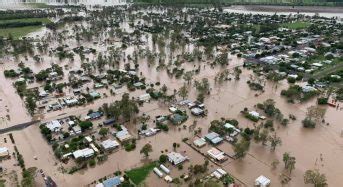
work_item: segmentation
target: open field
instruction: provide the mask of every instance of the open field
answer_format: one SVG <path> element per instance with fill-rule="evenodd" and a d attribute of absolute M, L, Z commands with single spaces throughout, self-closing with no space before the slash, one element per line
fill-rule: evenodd
<path fill-rule="evenodd" d="M 40 26 L 26 26 L 28 27 L 17 28 L 0 29 L 0 36 L 4 37 L 8 37 L 10 34 L 14 37 L 12 38 L 16 38 L 16 39 L 24 36 L 35 31 L 40 30 L 38 29 L 43 28 Z"/>
<path fill-rule="evenodd" d="M 291 29 L 304 29 L 310 26 L 310 23 L 308 22 L 296 22 L 292 23 L 282 24 L 280 26 Z"/>
<path fill-rule="evenodd" d="M 50 23 L 51 21 L 50 19 L 46 18 L 27 18 L 25 19 L 18 19 L 4 20 L 0 20 L 0 24 L 7 23 L 16 22 L 25 23 L 38 22 L 42 22 L 44 24 Z"/>
<path fill-rule="evenodd" d="M 31 8 L 49 8 L 54 7 L 45 3 L 25 3 L 25 5 Z"/>
<path fill-rule="evenodd" d="M 131 179 L 134 184 L 138 185 L 142 183 L 150 173 L 157 164 L 154 162 L 147 164 L 142 166 L 138 168 L 135 168 L 126 172 L 127 176 Z"/>
<path fill-rule="evenodd" d="M 8 37 L 10 33 L 14 38 L 19 38 L 24 36 L 32 32 L 36 31 L 41 28 L 43 27 L 41 26 L 26 26 L 22 27 L 4 28 L 0 29 L 0 36 L 4 37 Z M 28 18 L 26 19 L 20 19 L 4 20 L 0 20 L 0 24 L 13 23 L 25 23 L 42 22 L 42 24 L 46 24 L 51 22 L 50 19 L 46 18 Z"/>

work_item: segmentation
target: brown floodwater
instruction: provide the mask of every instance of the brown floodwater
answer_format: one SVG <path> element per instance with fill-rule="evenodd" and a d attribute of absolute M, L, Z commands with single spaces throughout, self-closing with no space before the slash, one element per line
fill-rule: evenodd
<path fill-rule="evenodd" d="M 275 89 L 275 83 L 266 82 L 265 92 L 256 97 L 257 92 L 251 90 L 246 82 L 250 79 L 251 71 L 244 69 L 239 80 L 226 81 L 221 84 L 215 84 L 214 78 L 218 72 L 224 69 L 230 69 L 243 63 L 243 59 L 230 56 L 231 61 L 229 67 L 219 67 L 211 68 L 203 62 L 200 73 L 194 76 L 195 81 L 204 78 L 208 78 L 211 85 L 211 93 L 204 101 L 209 114 L 204 118 L 200 118 L 191 116 L 184 124 L 187 128 L 179 127 L 171 127 L 168 133 L 162 132 L 152 137 L 142 138 L 137 141 L 137 148 L 130 153 L 122 149 L 110 155 L 106 162 L 93 168 L 89 168 L 71 175 L 62 173 L 60 168 L 71 166 L 63 164 L 56 159 L 50 146 L 46 142 L 40 133 L 38 125 L 32 126 L 20 131 L 13 132 L 17 147 L 23 156 L 27 167 L 36 166 L 50 176 L 61 186 L 85 186 L 105 176 L 113 174 L 116 170 L 126 170 L 140 166 L 147 161 L 139 153 L 140 148 L 149 142 L 154 150 L 148 159 L 156 160 L 162 152 L 167 152 L 173 149 L 172 145 L 175 141 L 181 145 L 177 150 L 186 154 L 190 159 L 181 170 L 169 165 L 172 172 L 171 177 L 178 177 L 182 174 L 187 172 L 187 167 L 191 164 L 200 164 L 204 163 L 204 157 L 182 142 L 183 138 L 194 138 L 193 132 L 187 129 L 196 120 L 198 127 L 202 128 L 202 136 L 207 133 L 211 121 L 222 117 L 238 119 L 240 128 L 253 128 L 254 124 L 239 113 L 245 107 L 253 110 L 256 103 L 261 103 L 267 99 L 274 99 L 277 106 L 285 116 L 292 114 L 296 116 L 297 120 L 292 122 L 286 127 L 275 124 L 276 133 L 282 140 L 282 145 L 276 148 L 274 152 L 270 152 L 270 147 L 252 142 L 248 155 L 242 160 L 234 160 L 230 159 L 222 164 L 222 168 L 232 175 L 245 186 L 252 186 L 256 178 L 261 175 L 265 175 L 272 180 L 272 186 L 282 186 L 279 179 L 283 172 L 282 154 L 287 152 L 296 157 L 295 169 L 290 175 L 291 179 L 287 186 L 305 186 L 303 179 L 304 172 L 309 169 L 318 169 L 327 176 L 329 186 L 343 186 L 343 182 L 339 179 L 343 172 L 343 162 L 338 161 L 343 157 L 343 141 L 341 135 L 342 127 L 340 123 L 343 119 L 341 111 L 328 107 L 325 119 L 330 125 L 320 124 L 314 129 L 303 129 L 301 121 L 305 116 L 307 107 L 315 104 L 315 100 L 300 104 L 288 104 L 285 98 L 280 97 L 280 91 L 289 85 L 285 82 L 280 82 Z M 14 80 L 4 78 L 4 74 L 0 74 L 0 113 L 2 118 L 10 114 L 10 120 L 1 121 L 1 128 L 28 121 L 32 118 L 28 115 L 21 99 L 16 93 L 12 84 Z M 168 93 L 172 94 L 174 89 L 180 88 L 184 83 L 183 79 L 170 78 L 165 70 L 156 71 L 157 63 L 149 67 L 147 60 L 143 59 L 139 61 L 139 70 L 149 83 L 159 82 L 168 86 Z M 105 103 L 109 103 L 120 99 L 126 88 L 122 88 L 119 94 L 97 100 L 85 106 L 68 108 L 58 111 L 43 113 L 44 121 L 55 119 L 70 115 L 74 115 L 84 117 L 91 108 L 95 110 Z M 35 63 L 30 57 L 28 61 L 21 58 L 35 73 L 50 66 L 51 61 L 62 66 L 67 65 L 69 69 L 78 69 L 82 65 L 79 58 L 76 54 L 74 62 L 64 61 L 60 62 L 56 58 L 45 55 L 43 63 Z M 168 106 L 156 101 L 151 101 L 140 108 L 140 115 L 144 113 L 150 115 L 151 119 L 148 123 L 150 127 L 154 126 L 152 121 L 155 116 L 169 114 Z M 152 173 L 145 182 L 149 186 L 167 186 L 169 185 Z M 8 58 L 0 66 L 2 72 L 6 69 L 16 68 L 18 63 L 15 59 Z M 187 62 L 181 65 L 186 71 L 193 70 L 194 65 L 198 66 L 199 62 Z M 232 145 L 225 141 L 220 147 L 225 153 L 232 153 Z M 196 91 L 193 85 L 189 85 L 189 99 L 196 100 Z M 133 124 L 126 124 L 132 134 L 137 136 L 137 126 Z M 144 89 L 130 93 L 130 96 L 135 97 L 145 93 Z M 105 45 L 91 45 L 99 51 L 106 51 Z M 281 161 L 275 170 L 271 168 L 271 163 L 275 160 Z M 126 55 L 133 53 L 135 47 L 128 47 L 125 51 Z M 68 42 L 69 49 L 79 45 L 75 42 Z M 110 95 L 108 90 L 100 88 L 99 92 Z M 52 48 L 57 47 L 59 43 L 55 41 L 50 44 Z M 11 161 L 5 161 L 5 167 L 11 168 Z M 211 162 L 209 172 L 217 168 Z M 50 32 L 45 30 L 37 32 L 40 34 Z M 33 84 L 28 87 L 42 86 L 39 84 Z M 86 46 L 92 44 L 87 42 L 82 44 Z M 120 67 L 124 67 L 124 63 L 120 62 Z M 67 81 L 66 75 L 61 81 Z M 146 44 L 151 48 L 151 41 Z M 38 34 L 33 32 L 32 36 Z"/>

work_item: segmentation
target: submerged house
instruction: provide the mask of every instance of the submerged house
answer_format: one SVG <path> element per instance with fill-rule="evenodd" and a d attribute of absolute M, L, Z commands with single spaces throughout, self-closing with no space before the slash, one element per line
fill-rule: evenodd
<path fill-rule="evenodd" d="M 109 140 L 104 140 L 106 141 L 101 142 L 101 146 L 102 146 L 104 150 L 112 150 L 118 147 L 119 147 L 119 143 L 117 141 L 108 139 Z"/>
<path fill-rule="evenodd" d="M 180 113 L 177 113 L 170 115 L 169 120 L 173 123 L 171 124 L 178 125 L 179 125 L 186 121 L 188 118 L 188 116 L 184 114 L 185 115 L 178 114 Z"/>
<path fill-rule="evenodd" d="M 168 160 L 170 162 L 174 165 L 177 165 L 189 159 L 187 158 L 189 157 L 181 155 L 180 153 L 175 152 L 171 152 L 167 154 Z"/>
<path fill-rule="evenodd" d="M 205 134 L 205 139 L 211 143 L 215 145 L 221 143 L 223 140 L 224 139 L 220 137 L 219 134 L 215 133 L 216 132 L 212 132 L 210 133 L 206 135 Z"/>
<path fill-rule="evenodd" d="M 78 150 L 73 152 L 73 155 L 75 159 L 84 158 L 88 158 L 94 155 L 94 150 L 89 148 L 84 148 L 86 149 Z"/>
<path fill-rule="evenodd" d="M 212 147 L 214 148 L 211 148 L 211 149 L 207 151 L 208 155 L 215 160 L 221 162 L 226 161 L 228 159 L 225 155 L 225 153 L 221 151 L 216 148 Z"/>
<path fill-rule="evenodd" d="M 124 126 L 121 126 L 121 128 L 122 130 L 117 132 L 116 134 L 116 138 L 121 142 L 123 142 L 131 139 L 132 137 L 128 131 Z"/>

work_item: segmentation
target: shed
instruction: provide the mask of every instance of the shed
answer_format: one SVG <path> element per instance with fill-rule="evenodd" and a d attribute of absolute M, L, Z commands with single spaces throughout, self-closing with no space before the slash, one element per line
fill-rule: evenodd
<path fill-rule="evenodd" d="M 193 143 L 195 146 L 200 148 L 201 147 L 205 146 L 206 144 L 206 143 L 205 139 L 201 138 L 198 138 L 200 139 L 195 139 L 197 140 L 193 141 Z"/>
<path fill-rule="evenodd" d="M 269 179 L 266 177 L 262 175 L 258 177 L 255 181 L 255 185 L 261 187 L 265 187 L 269 186 L 271 182 L 270 179 Z"/>
<path fill-rule="evenodd" d="M 150 94 L 142 94 L 144 95 L 140 95 L 138 99 L 140 100 L 138 101 L 148 102 L 151 98 Z"/>
<path fill-rule="evenodd" d="M 9 156 L 9 151 L 7 147 L 0 147 L 0 157 L 4 157 Z"/>

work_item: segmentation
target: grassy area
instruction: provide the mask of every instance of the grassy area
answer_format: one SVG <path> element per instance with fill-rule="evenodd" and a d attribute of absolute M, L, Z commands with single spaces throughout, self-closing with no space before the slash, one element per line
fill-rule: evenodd
<path fill-rule="evenodd" d="M 39 30 L 43 26 L 26 26 L 24 27 L 20 27 L 8 28 L 0 29 L 0 36 L 7 37 L 8 37 L 10 33 L 15 39 L 17 39 L 26 35 L 32 32 Z M 44 24 L 50 23 L 51 21 L 50 19 L 46 18 L 28 18 L 26 19 L 20 19 L 4 20 L 0 20 L 0 25 L 1 23 L 20 22 L 28 23 L 33 22 L 37 22 L 39 21 L 43 23 Z"/>
<path fill-rule="evenodd" d="M 29 6 L 31 8 L 48 8 L 52 7 L 52 6 L 45 3 L 26 3 L 25 5 Z"/>
<path fill-rule="evenodd" d="M 285 27 L 291 29 L 304 29 L 310 26 L 312 24 L 308 22 L 297 21 L 299 22 L 287 23 L 281 24 L 282 27 Z"/>
<path fill-rule="evenodd" d="M 5 187 L 5 184 L 6 180 L 4 179 L 0 179 L 0 187 Z"/>
<path fill-rule="evenodd" d="M 153 163 L 150 163 L 138 168 L 135 168 L 126 172 L 126 174 L 130 179 L 133 183 L 137 185 L 143 182 L 156 165 L 157 165 L 156 162 L 151 162 Z"/>
<path fill-rule="evenodd" d="M 312 77 L 316 78 L 318 79 L 326 76 L 333 73 L 343 70 L 343 62 L 338 60 L 334 60 L 333 65 L 329 65 L 328 67 L 324 68 L 319 71 L 315 72 Z"/>
<path fill-rule="evenodd" d="M 9 28 L 7 29 L 0 29 L 0 36 L 7 37 L 8 37 L 10 33 L 13 37 L 13 38 L 17 39 L 26 35 L 32 32 L 39 30 L 42 27 L 40 26 L 28 26 L 26 27 Z"/>
<path fill-rule="evenodd" d="M 50 23 L 51 21 L 50 19 L 46 18 L 27 18 L 25 19 L 18 19 L 4 20 L 0 20 L 0 24 L 4 23 L 17 22 L 29 23 L 32 22 L 42 22 L 43 24 Z"/>

